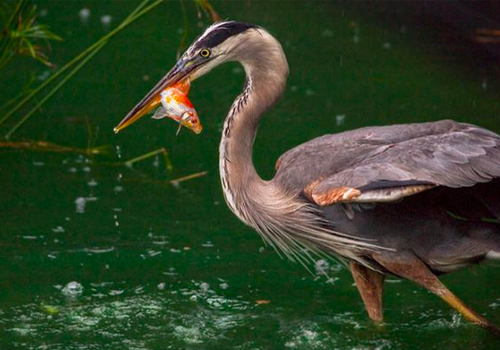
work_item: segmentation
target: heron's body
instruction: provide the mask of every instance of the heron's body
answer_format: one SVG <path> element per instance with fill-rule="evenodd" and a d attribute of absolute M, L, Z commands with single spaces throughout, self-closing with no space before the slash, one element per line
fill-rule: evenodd
<path fill-rule="evenodd" d="M 446 120 L 430 123 L 396 125 L 384 127 L 371 127 L 320 137 L 299 146 L 282 155 L 278 161 L 276 175 L 272 182 L 285 191 L 293 193 L 312 205 L 319 207 L 333 229 L 364 241 L 370 241 L 382 247 L 395 251 L 410 250 L 425 262 L 434 272 L 448 272 L 471 263 L 482 261 L 489 256 L 497 256 L 500 250 L 500 180 L 492 180 L 500 175 L 500 137 L 492 132 L 467 124 Z M 360 189 L 365 200 L 354 199 L 320 207 L 303 190 L 319 179 L 324 192 L 343 187 Z M 419 188 L 426 190 L 414 195 L 404 196 L 404 189 Z"/>
<path fill-rule="evenodd" d="M 385 274 L 390 273 L 417 282 L 441 297 L 470 321 L 497 332 L 497 328 L 460 301 L 435 276 L 500 254 L 500 136 L 477 126 L 450 121 L 365 128 L 317 138 L 287 152 L 277 160 L 275 177 L 269 181 L 261 180 L 254 167 L 252 159 L 253 145 L 260 118 L 281 96 L 285 89 L 288 65 L 281 46 L 274 37 L 260 27 L 238 22 L 221 22 L 211 27 L 195 41 L 172 70 L 129 114 L 115 130 L 127 126 L 153 107 L 161 90 L 185 79 L 194 80 L 225 61 L 239 61 L 244 67 L 247 77 L 243 92 L 238 96 L 225 120 L 220 147 L 220 170 L 222 187 L 228 207 L 243 221 L 257 230 L 267 242 L 292 259 L 305 263 L 315 253 L 333 254 L 350 261 L 353 276 L 371 319 L 382 320 L 382 286 Z"/>

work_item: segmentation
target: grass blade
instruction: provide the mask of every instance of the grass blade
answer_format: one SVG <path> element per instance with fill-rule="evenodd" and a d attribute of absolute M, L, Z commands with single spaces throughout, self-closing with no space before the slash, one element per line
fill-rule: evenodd
<path fill-rule="evenodd" d="M 5 134 L 5 139 L 9 140 L 12 134 L 24 124 L 35 112 L 71 78 L 91 59 L 94 57 L 107 42 L 103 42 L 95 48 L 95 50 L 85 57 L 73 70 L 69 72 L 67 76 L 62 79 L 55 87 L 36 104 L 28 113 Z"/>
<path fill-rule="evenodd" d="M 30 93 L 13 108 L 0 119 L 0 125 L 2 124 L 27 103 L 37 94 L 74 65 L 83 60 L 89 61 L 85 58 L 90 55 L 94 55 L 113 37 L 132 23 L 166 0 L 158 0 L 146 7 L 150 0 L 144 0 L 127 18 L 113 30 L 104 36 L 98 41 L 90 46 L 60 69 L 39 86 Z M 33 109 L 25 115 L 19 123 L 5 135 L 7 139 L 33 114 L 34 110 Z M 58 90 L 62 85 L 59 84 L 54 88 Z M 50 91 L 48 95 L 52 96 L 54 92 Z M 36 109 L 40 107 L 42 103 L 38 103 Z M 44 97 L 43 102 L 47 101 L 49 99 Z M 65 82 L 70 79 L 64 79 Z"/>
<path fill-rule="evenodd" d="M 196 173 L 181 177 L 176 179 L 170 180 L 168 182 L 173 185 L 177 185 L 181 182 L 182 182 L 198 178 L 204 176 L 208 174 L 208 171 L 204 171 Z"/>
<path fill-rule="evenodd" d="M 168 171 L 172 170 L 172 165 L 170 159 L 169 159 L 167 150 L 165 148 L 161 148 L 154 151 L 152 151 L 148 153 L 134 158 L 124 162 L 123 164 L 127 167 L 132 168 L 133 164 L 147 159 L 157 155 L 158 154 L 163 154 L 165 159 L 166 169 Z"/>

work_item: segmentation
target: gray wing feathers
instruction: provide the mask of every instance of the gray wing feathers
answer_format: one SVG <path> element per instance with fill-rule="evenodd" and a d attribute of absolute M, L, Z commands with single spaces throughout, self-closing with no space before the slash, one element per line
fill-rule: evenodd
<path fill-rule="evenodd" d="M 326 186 L 347 186 L 357 188 L 379 180 L 400 181 L 420 181 L 451 187 L 468 187 L 480 182 L 486 182 L 500 175 L 500 139 L 479 139 L 468 133 L 460 132 L 444 135 L 429 136 L 422 139 L 415 139 L 395 144 L 377 155 L 361 161 L 352 167 L 331 175 L 320 184 Z"/>
<path fill-rule="evenodd" d="M 492 132 L 469 124 L 457 123 L 450 120 L 432 123 L 413 124 L 374 128 L 365 128 L 353 132 L 319 138 L 303 145 L 282 156 L 281 162 L 282 174 L 278 170 L 277 178 L 284 182 L 288 181 L 303 188 L 310 183 L 302 183 L 296 178 L 305 172 L 298 168 L 313 169 L 315 178 L 304 176 L 309 182 L 318 181 L 314 189 L 314 193 L 325 193 L 337 187 L 347 187 L 358 188 L 379 182 L 393 183 L 398 182 L 406 182 L 425 183 L 450 187 L 468 187 L 500 177 L 500 137 Z M 308 148 L 309 157 L 300 159 L 301 147 Z M 289 160 L 303 162 L 295 165 L 288 164 Z M 325 151 L 328 141 L 330 146 L 329 152 Z M 338 160 L 328 160 L 331 156 Z M 313 157 L 320 154 L 320 159 Z"/>

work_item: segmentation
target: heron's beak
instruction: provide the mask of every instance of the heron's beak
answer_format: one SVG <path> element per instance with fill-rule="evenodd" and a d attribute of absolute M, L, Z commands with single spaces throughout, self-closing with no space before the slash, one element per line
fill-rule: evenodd
<path fill-rule="evenodd" d="M 192 62 L 181 59 L 177 63 L 158 83 L 125 117 L 114 129 L 114 132 L 117 133 L 138 120 L 149 112 L 159 104 L 161 100 L 161 92 L 167 88 L 174 85 L 184 79 L 188 79 L 191 72 L 194 68 Z"/>

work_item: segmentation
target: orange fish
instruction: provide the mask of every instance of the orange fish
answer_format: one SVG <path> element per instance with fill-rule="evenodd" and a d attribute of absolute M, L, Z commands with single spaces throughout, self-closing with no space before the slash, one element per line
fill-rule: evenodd
<path fill-rule="evenodd" d="M 190 86 L 189 81 L 182 81 L 177 84 L 161 92 L 161 101 L 162 107 L 158 108 L 152 118 L 157 119 L 161 119 L 167 117 L 173 119 L 180 124 L 177 134 L 180 130 L 180 127 L 183 126 L 191 130 L 197 134 L 201 133 L 203 128 L 197 113 L 193 105 L 187 96 Z"/>

